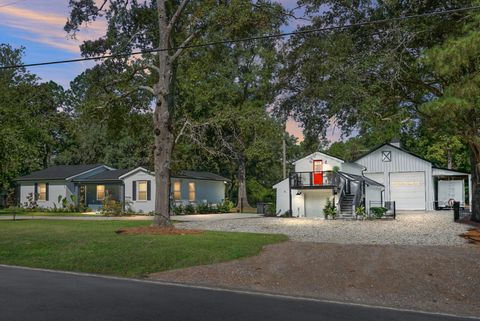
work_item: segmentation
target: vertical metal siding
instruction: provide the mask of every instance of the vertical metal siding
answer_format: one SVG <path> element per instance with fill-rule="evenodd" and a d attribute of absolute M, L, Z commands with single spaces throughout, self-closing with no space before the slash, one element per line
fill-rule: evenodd
<path fill-rule="evenodd" d="M 366 167 L 367 169 L 366 173 L 373 173 L 384 172 L 385 200 L 390 200 L 390 173 L 395 172 L 425 172 L 426 205 L 426 210 L 433 210 L 434 194 L 433 186 L 432 167 L 431 163 L 407 153 L 387 145 L 356 161 L 357 163 Z M 382 162 L 382 151 L 391 151 L 391 162 Z"/>

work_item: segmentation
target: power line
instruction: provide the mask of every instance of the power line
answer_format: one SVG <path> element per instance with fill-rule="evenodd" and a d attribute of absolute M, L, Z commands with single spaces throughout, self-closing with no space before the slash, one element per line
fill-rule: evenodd
<path fill-rule="evenodd" d="M 105 55 L 97 57 L 89 57 L 45 62 L 26 64 L 4 66 L 0 66 L 0 70 L 40 66 L 73 63 L 85 61 L 93 61 L 111 58 L 121 58 L 125 57 L 165 51 L 169 50 L 188 49 L 205 47 L 218 45 L 252 41 L 266 39 L 287 37 L 287 36 L 307 34 L 325 31 L 329 31 L 357 27 L 361 27 L 369 25 L 374 25 L 392 22 L 416 19 L 421 18 L 455 13 L 469 11 L 480 10 L 480 5 L 476 6 L 426 13 L 395 18 L 382 19 L 357 23 L 350 24 L 342 26 L 336 26 L 321 28 L 303 30 L 291 32 L 268 35 L 244 38 L 224 40 L 200 44 L 196 44 L 169 48 L 149 49 L 151 50 L 135 51 L 130 53 Z"/>
<path fill-rule="evenodd" d="M 16 1 L 4 4 L 0 4 L 0 8 L 10 6 L 24 1 L 26 0 L 20 0 Z"/>

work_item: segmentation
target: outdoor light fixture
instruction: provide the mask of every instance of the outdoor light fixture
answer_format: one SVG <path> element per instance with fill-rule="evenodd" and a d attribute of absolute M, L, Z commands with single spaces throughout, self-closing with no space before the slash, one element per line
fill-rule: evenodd
<path fill-rule="evenodd" d="M 298 196 L 302 194 L 299 190 L 296 194 Z"/>

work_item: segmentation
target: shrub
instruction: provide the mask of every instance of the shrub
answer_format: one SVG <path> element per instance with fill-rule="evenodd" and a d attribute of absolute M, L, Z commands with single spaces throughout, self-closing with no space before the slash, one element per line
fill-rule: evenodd
<path fill-rule="evenodd" d="M 383 207 L 371 207 L 370 210 L 375 218 L 377 219 L 381 219 L 386 213 L 388 210 L 387 208 Z"/>
<path fill-rule="evenodd" d="M 199 204 L 198 204 L 196 209 L 197 213 L 202 214 L 206 214 L 211 213 L 211 208 L 212 208 L 209 204 L 203 203 Z"/>
<path fill-rule="evenodd" d="M 218 207 L 218 212 L 223 213 L 230 213 L 234 206 L 233 202 L 227 199 L 228 200 L 224 200 L 222 203 L 218 204 L 217 209 Z"/>
<path fill-rule="evenodd" d="M 329 219 L 328 218 L 330 215 L 334 220 L 337 214 L 337 211 L 335 207 L 330 198 L 328 198 L 323 210 L 325 219 Z"/>
<path fill-rule="evenodd" d="M 173 206 L 172 210 L 174 215 L 183 215 L 185 214 L 184 207 L 180 204 L 175 206 Z"/>
<path fill-rule="evenodd" d="M 193 204 L 190 204 L 186 205 L 184 211 L 186 216 L 187 215 L 191 215 L 196 213 L 196 210 L 194 205 Z"/>
<path fill-rule="evenodd" d="M 105 215 L 106 216 L 121 216 L 124 214 L 123 207 L 123 203 L 110 198 L 111 197 L 107 194 L 102 202 L 101 214 Z"/>
<path fill-rule="evenodd" d="M 355 212 L 356 216 L 359 216 L 364 217 L 366 213 L 365 207 L 361 206 L 355 208 Z"/>

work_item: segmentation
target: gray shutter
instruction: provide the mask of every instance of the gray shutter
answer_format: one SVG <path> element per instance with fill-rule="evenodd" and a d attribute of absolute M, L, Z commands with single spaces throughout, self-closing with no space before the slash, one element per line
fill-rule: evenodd
<path fill-rule="evenodd" d="M 151 182 L 149 179 L 147 182 L 147 200 L 150 201 L 151 199 Z"/>
<path fill-rule="evenodd" d="M 46 183 L 46 201 L 49 201 L 49 183 Z"/>
<path fill-rule="evenodd" d="M 34 186 L 34 193 L 33 197 L 34 195 L 33 199 L 36 200 L 38 199 L 38 183 L 35 183 Z"/>
<path fill-rule="evenodd" d="M 132 197 L 133 201 L 136 201 L 136 191 L 137 193 L 136 189 L 137 185 L 136 187 L 136 181 L 132 181 L 132 195 L 133 193 Z"/>

